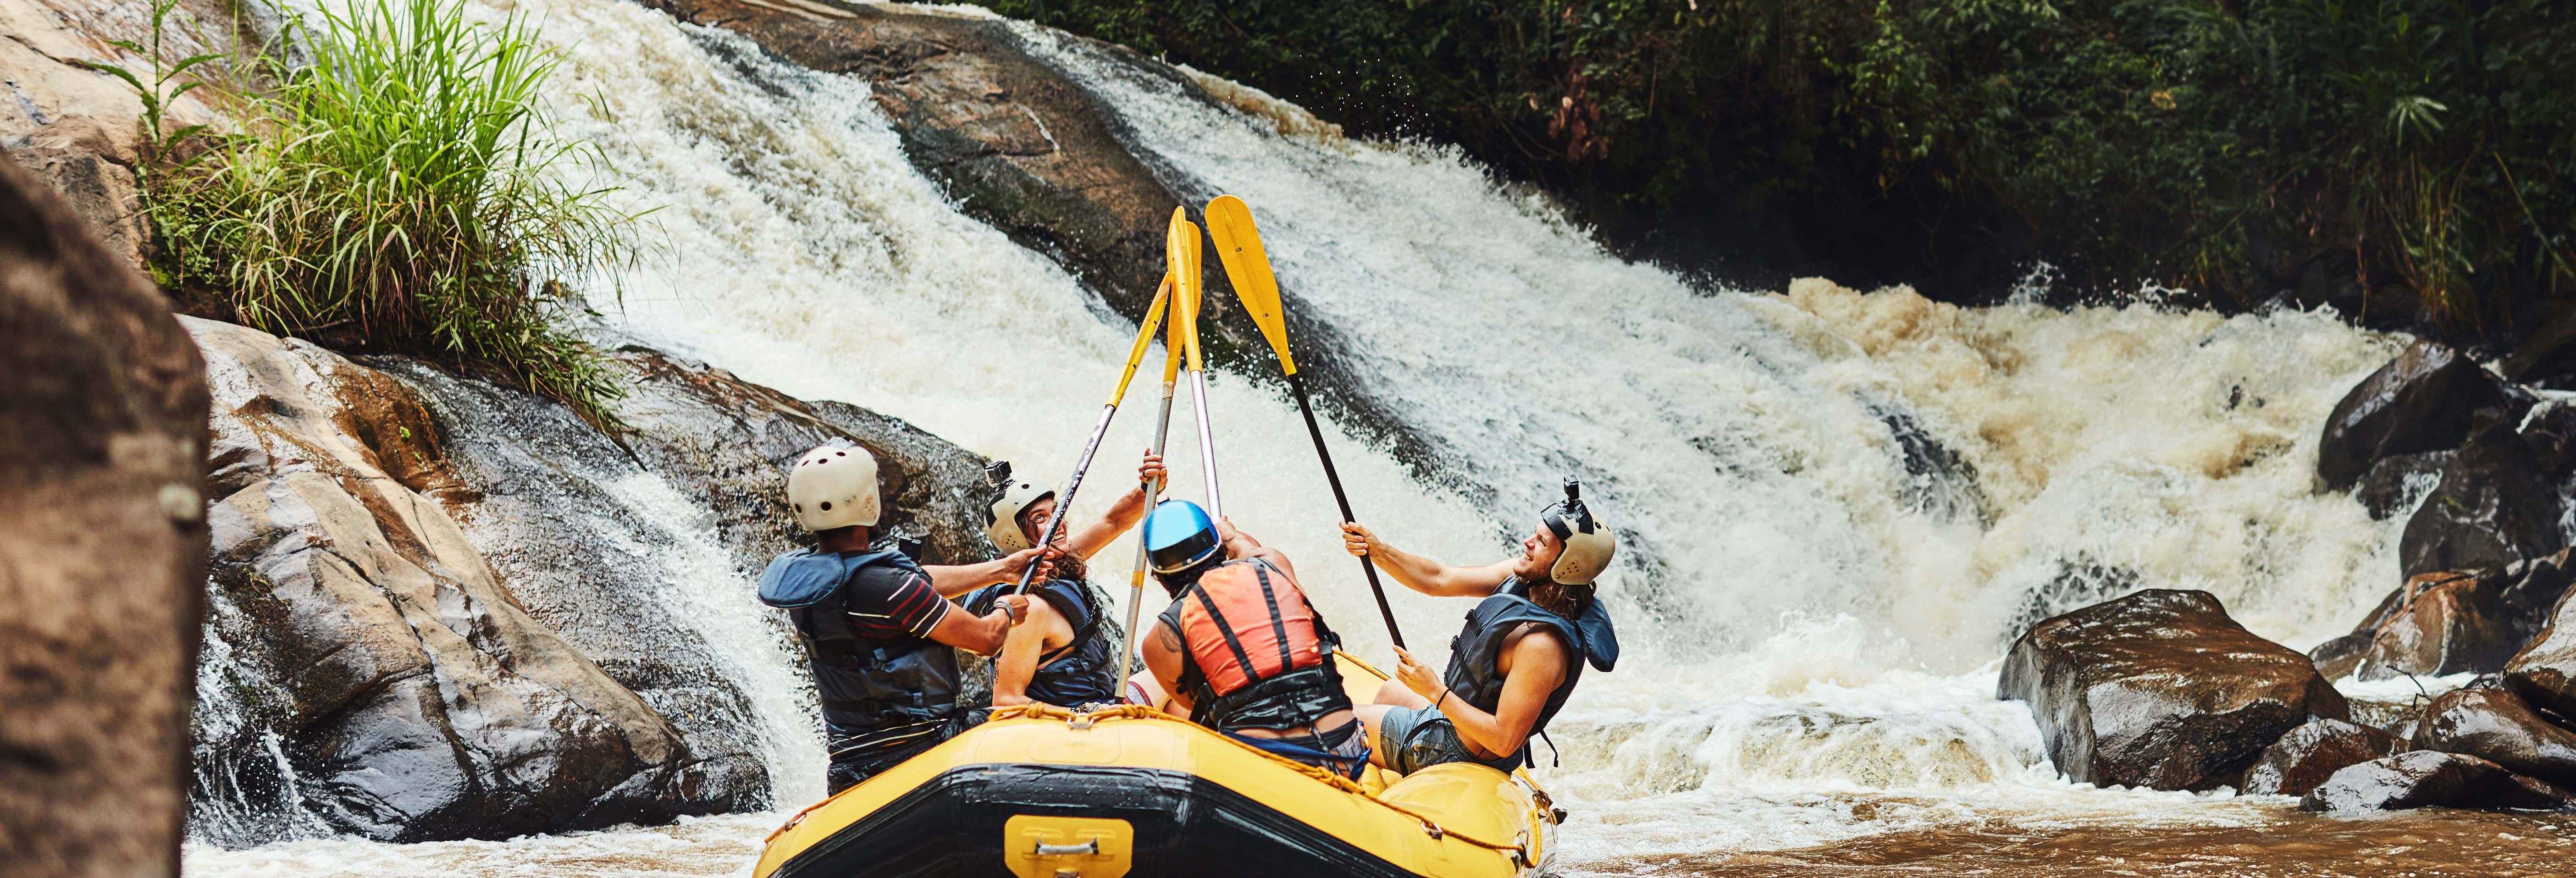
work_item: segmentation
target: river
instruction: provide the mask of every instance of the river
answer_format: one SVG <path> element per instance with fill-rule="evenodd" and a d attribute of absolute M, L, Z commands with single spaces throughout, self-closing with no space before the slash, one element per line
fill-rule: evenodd
<path fill-rule="evenodd" d="M 1406 461 L 1365 440 L 1376 425 L 1327 426 L 1354 508 L 1396 543 L 1457 562 L 1498 559 L 1569 474 L 1624 539 L 1604 588 L 1628 651 L 1616 673 L 1587 675 L 1536 775 L 1569 809 L 1559 871 L 1580 874 L 1762 874 L 1899 865 L 1993 875 L 2158 869 L 2224 874 L 2368 873 L 2413 857 L 2430 869 L 2563 860 L 2570 835 L 2558 821 L 2456 814 L 2352 822 L 2297 814 L 2289 798 L 2098 789 L 2066 782 L 2049 764 L 2026 706 L 1993 699 L 1997 661 L 2019 624 L 2143 586 L 2208 589 L 2254 632 L 2302 649 L 2346 629 L 2398 580 L 2393 525 L 2311 485 L 2319 426 L 2341 393 L 2403 342 L 2291 310 L 2233 317 L 2158 308 L 2153 289 L 2117 306 L 1950 308 L 1901 290 L 1861 292 L 1809 280 L 1786 290 L 1712 290 L 1609 256 L 1545 203 L 1442 147 L 1280 134 L 1276 118 L 1207 104 L 1099 58 L 1089 45 L 1020 25 L 1035 51 L 1100 97 L 1183 192 L 1242 195 L 1254 208 L 1287 291 L 1341 342 L 1328 356 L 1428 450 Z M 604 338 L 642 340 L 800 396 L 864 405 L 1051 477 L 1067 468 L 1132 331 L 1059 266 L 961 213 L 909 165 L 862 81 L 784 65 L 741 38 L 615 0 L 515 0 L 571 58 L 559 79 L 562 123 L 626 175 L 621 199 L 649 208 L 674 254 L 592 294 Z M 319 837 L 237 852 L 191 843 L 190 876 L 621 876 L 745 874 L 776 813 L 506 841 L 390 845 Z M 1218 373 L 1210 401 L 1231 516 L 1310 570 L 1309 586 L 1364 658 L 1385 659 L 1386 638 L 1330 527 L 1337 518 L 1294 408 L 1271 383 Z M 820 796 L 819 735 L 797 711 L 775 711 L 770 751 L 781 803 Z M 1400 592 L 1394 604 L 1419 644 L 1437 645 L 1467 605 Z M 1126 467 L 1150 425 L 1138 405 L 1110 432 L 1105 467 Z M 763 703 L 804 697 L 783 665 L 735 681 Z M 1173 454 L 1177 495 L 1199 496 L 1195 448 Z M 738 655 L 784 661 L 766 640 Z"/>

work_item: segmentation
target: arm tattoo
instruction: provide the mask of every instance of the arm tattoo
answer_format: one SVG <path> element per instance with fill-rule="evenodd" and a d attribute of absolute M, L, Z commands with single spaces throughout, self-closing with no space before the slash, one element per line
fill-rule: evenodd
<path fill-rule="evenodd" d="M 1177 654 L 1185 651 L 1185 646 L 1177 632 L 1169 625 L 1157 625 L 1156 630 L 1158 643 L 1164 648 Z"/>

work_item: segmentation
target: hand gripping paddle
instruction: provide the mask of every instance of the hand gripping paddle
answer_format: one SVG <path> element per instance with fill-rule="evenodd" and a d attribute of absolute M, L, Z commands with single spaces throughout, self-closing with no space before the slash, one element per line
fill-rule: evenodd
<path fill-rule="evenodd" d="M 1312 410 L 1310 400 L 1292 356 L 1278 286 L 1247 204 L 1233 195 L 1222 195 L 1211 202 L 1204 212 L 1221 261 L 1237 295 L 1276 354 L 1312 438 L 1344 522 L 1354 521 L 1354 516 Z M 1406 646 L 1371 559 L 1359 559 L 1391 637 L 1396 647 Z"/>

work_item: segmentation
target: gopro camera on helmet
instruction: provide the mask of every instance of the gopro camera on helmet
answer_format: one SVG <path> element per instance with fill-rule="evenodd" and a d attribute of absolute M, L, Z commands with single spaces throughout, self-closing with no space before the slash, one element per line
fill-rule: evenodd
<path fill-rule="evenodd" d="M 1006 460 L 997 460 L 988 464 L 985 469 L 985 474 L 989 485 L 993 487 L 1002 487 L 1009 484 L 1012 471 L 1011 463 Z"/>

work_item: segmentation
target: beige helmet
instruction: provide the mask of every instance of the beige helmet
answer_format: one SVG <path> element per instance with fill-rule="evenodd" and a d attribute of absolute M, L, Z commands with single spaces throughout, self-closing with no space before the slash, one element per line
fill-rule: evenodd
<path fill-rule="evenodd" d="M 987 481 L 998 490 L 998 496 L 984 508 L 985 533 L 998 550 L 1006 554 L 1018 552 L 1030 548 L 1032 544 L 1022 531 L 1019 516 L 1032 505 L 1055 494 L 1054 489 L 1042 481 L 1024 477 L 1015 479 L 1009 461 L 997 461 L 987 466 Z"/>
<path fill-rule="evenodd" d="M 1608 565 L 1615 555 L 1616 541 L 1611 529 L 1596 519 L 1580 498 L 1580 483 L 1570 476 L 1564 483 L 1566 499 L 1541 511 L 1542 522 L 1563 544 L 1563 550 L 1550 569 L 1550 579 L 1562 585 L 1589 585 Z"/>
<path fill-rule="evenodd" d="M 880 519 L 877 462 L 867 450 L 856 445 L 835 443 L 818 447 L 804 454 L 790 471 L 787 494 L 800 526 L 811 533 L 855 525 L 874 526 Z"/>

